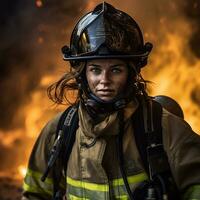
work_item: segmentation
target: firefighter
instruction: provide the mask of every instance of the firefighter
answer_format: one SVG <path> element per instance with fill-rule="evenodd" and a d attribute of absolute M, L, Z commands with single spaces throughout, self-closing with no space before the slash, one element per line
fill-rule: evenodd
<path fill-rule="evenodd" d="M 82 17 L 76 25 L 72 33 L 70 47 L 64 46 L 62 50 L 65 60 L 70 61 L 71 71 L 67 73 L 57 82 L 48 88 L 49 98 L 60 105 L 67 99 L 66 92 L 73 89 L 78 91 L 76 100 L 74 104 L 78 114 L 78 121 L 75 133 L 75 140 L 72 145 L 70 152 L 64 153 L 67 142 L 61 142 L 62 136 L 58 129 L 63 113 L 59 114 L 46 124 L 35 144 L 31 154 L 23 187 L 23 199 L 34 200 L 60 199 L 87 200 L 133 199 L 137 200 L 170 199 L 168 200 L 182 199 L 187 200 L 200 199 L 200 138 L 184 120 L 170 113 L 151 100 L 146 92 L 146 81 L 142 78 L 140 71 L 147 63 L 148 56 L 152 48 L 152 43 L 144 43 L 142 33 L 136 21 L 125 13 L 104 2 L 96 6 L 94 10 Z M 64 151 L 59 151 L 62 159 L 68 159 L 67 166 L 63 167 L 61 162 L 55 161 L 58 156 L 56 153 L 62 143 Z M 70 118 L 67 123 L 75 121 Z"/>

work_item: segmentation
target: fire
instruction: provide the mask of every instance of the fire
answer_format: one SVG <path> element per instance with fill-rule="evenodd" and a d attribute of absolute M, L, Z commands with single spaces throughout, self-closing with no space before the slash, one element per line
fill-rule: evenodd
<path fill-rule="evenodd" d="M 151 85 L 151 93 L 153 96 L 158 95 L 166 95 L 170 96 L 179 102 L 184 112 L 186 121 L 190 124 L 195 131 L 198 132 L 200 128 L 199 124 L 200 110 L 199 106 L 193 100 L 191 96 L 193 91 L 197 90 L 200 85 L 200 81 L 198 77 L 200 64 L 200 61 L 193 56 L 190 51 L 187 45 L 187 39 L 190 35 L 191 28 L 187 23 L 182 21 L 179 26 L 176 32 L 170 33 L 166 33 L 166 39 L 158 49 L 158 51 L 152 55 L 152 66 L 147 67 L 146 75 L 147 79 L 152 81 L 156 84 Z"/>
<path fill-rule="evenodd" d="M 88 1 L 88 3 L 86 9 L 87 11 L 91 11 L 97 4 L 98 2 L 99 4 L 98 0 L 94 0 L 92 1 Z"/>
<path fill-rule="evenodd" d="M 27 171 L 25 166 L 24 165 L 20 165 L 18 168 L 18 172 L 21 178 L 24 178 L 26 174 L 26 170 Z"/>
<path fill-rule="evenodd" d="M 44 38 L 42 37 L 38 37 L 37 41 L 39 45 L 40 44 L 44 43 Z"/>
<path fill-rule="evenodd" d="M 35 3 L 38 8 L 42 7 L 43 5 L 43 4 L 42 0 L 36 0 Z"/>
<path fill-rule="evenodd" d="M 40 85 L 46 88 L 51 84 L 59 79 L 59 77 L 55 75 L 46 75 L 43 77 L 42 78 L 40 82 Z"/>
<path fill-rule="evenodd" d="M 14 145 L 15 141 L 21 138 L 22 136 L 22 129 L 18 129 L 14 131 L 14 135 L 13 132 L 13 131 L 6 132 L 6 135 L 5 132 L 1 132 L 0 130 L 0 141 L 1 141 L 0 143 L 4 146 L 8 148 L 10 148 Z"/>

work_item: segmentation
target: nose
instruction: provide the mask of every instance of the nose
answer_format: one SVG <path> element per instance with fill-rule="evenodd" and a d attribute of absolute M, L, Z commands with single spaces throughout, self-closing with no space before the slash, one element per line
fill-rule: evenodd
<path fill-rule="evenodd" d="M 111 80 L 110 78 L 111 78 L 108 71 L 104 71 L 102 74 L 100 82 L 102 84 L 108 84 L 112 81 Z"/>

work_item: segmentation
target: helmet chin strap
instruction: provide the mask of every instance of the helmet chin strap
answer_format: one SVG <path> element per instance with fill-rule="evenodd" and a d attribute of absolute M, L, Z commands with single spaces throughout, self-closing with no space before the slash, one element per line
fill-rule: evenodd
<path fill-rule="evenodd" d="M 130 98 L 120 97 L 119 96 L 110 101 L 105 101 L 103 100 L 91 93 L 89 93 L 89 94 L 85 100 L 83 102 L 88 112 L 92 117 L 97 115 L 98 114 L 104 114 L 111 113 L 115 111 L 117 111 L 125 107 L 130 100 L 131 100 Z"/>

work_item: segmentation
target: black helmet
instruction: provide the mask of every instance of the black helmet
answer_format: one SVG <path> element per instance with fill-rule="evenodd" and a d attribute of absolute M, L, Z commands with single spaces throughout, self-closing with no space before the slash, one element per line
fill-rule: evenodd
<path fill-rule="evenodd" d="M 183 111 L 181 107 L 175 100 L 170 97 L 162 95 L 157 95 L 159 96 L 155 96 L 154 99 L 156 101 L 162 105 L 165 109 L 177 116 L 184 119 L 184 115 Z"/>
<path fill-rule="evenodd" d="M 140 68 L 147 64 L 147 58 L 152 48 L 152 44 L 148 43 L 144 44 L 142 33 L 138 25 L 133 18 L 132 18 L 127 14 L 121 11 L 116 9 L 111 5 L 105 2 L 96 6 L 96 8 L 91 12 L 82 17 L 76 25 L 72 33 L 70 47 L 65 46 L 61 49 L 64 55 L 64 60 L 69 60 L 73 66 L 73 61 L 93 59 L 108 58 L 125 58 L 134 59 Z"/>

